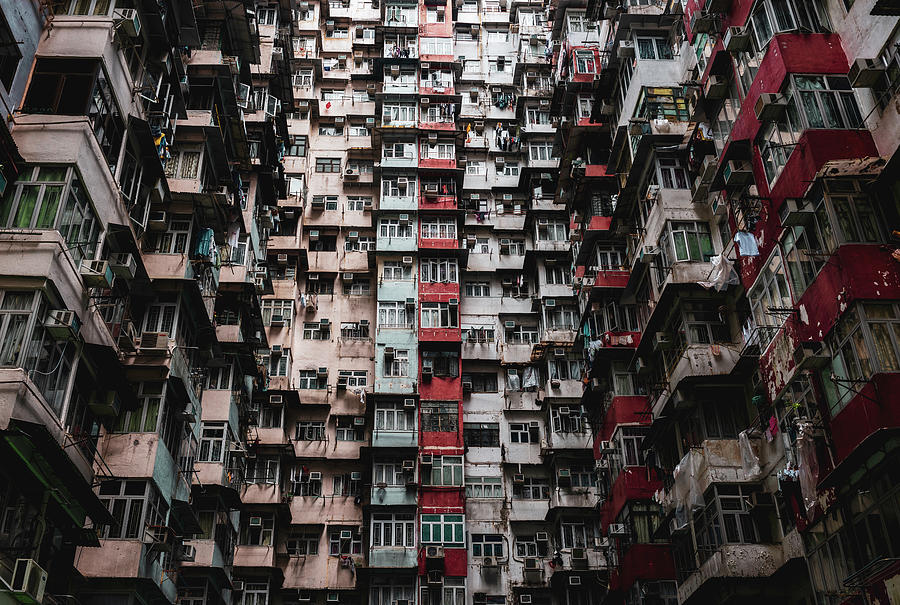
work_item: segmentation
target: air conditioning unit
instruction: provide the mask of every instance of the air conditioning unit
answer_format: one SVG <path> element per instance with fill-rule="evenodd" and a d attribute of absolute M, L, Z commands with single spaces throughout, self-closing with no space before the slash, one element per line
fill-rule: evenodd
<path fill-rule="evenodd" d="M 745 187 L 753 184 L 754 178 L 751 164 L 747 161 L 737 160 L 730 160 L 723 170 L 723 176 L 726 187 L 733 188 Z"/>
<path fill-rule="evenodd" d="M 471 393 L 473 390 L 473 383 L 470 381 L 463 381 L 462 384 L 462 388 L 464 393 Z"/>
<path fill-rule="evenodd" d="M 726 51 L 734 53 L 739 52 L 744 52 L 750 50 L 751 38 L 751 34 L 744 27 L 729 27 L 724 38 L 724 46 Z"/>
<path fill-rule="evenodd" d="M 524 569 L 527 571 L 538 571 L 542 569 L 541 563 L 540 563 L 539 559 L 535 558 L 526 558 L 524 562 Z"/>
<path fill-rule="evenodd" d="M 374 127 L 375 123 L 375 118 L 373 117 L 368 117 L 367 119 L 366 117 L 365 125 L 368 127 Z"/>
<path fill-rule="evenodd" d="M 819 369 L 827 366 L 832 362 L 832 357 L 826 347 L 820 342 L 801 342 L 795 349 L 792 356 L 796 370 Z"/>
<path fill-rule="evenodd" d="M 286 264 L 288 261 L 288 255 L 285 253 L 281 254 L 277 254 L 277 262 L 280 264 Z"/>
<path fill-rule="evenodd" d="M 627 529 L 625 524 L 619 523 L 613 523 L 608 526 L 608 534 L 611 536 L 624 536 L 628 534 Z"/>
<path fill-rule="evenodd" d="M 571 557 L 573 562 L 583 562 L 587 560 L 587 554 L 585 548 L 573 548 L 571 552 Z"/>
<path fill-rule="evenodd" d="M 182 545 L 178 554 L 178 560 L 184 562 L 193 562 L 196 557 L 196 549 L 194 545 Z"/>
<path fill-rule="evenodd" d="M 89 408 L 94 415 L 104 417 L 114 417 L 118 415 L 121 409 L 121 401 L 117 392 L 113 390 L 97 390 L 92 393 L 89 402 Z"/>
<path fill-rule="evenodd" d="M 347 235 L 347 241 L 355 242 L 359 240 L 359 232 L 357 231 L 350 231 Z"/>
<path fill-rule="evenodd" d="M 604 454 L 614 454 L 617 450 L 613 442 L 612 441 L 602 440 L 599 446 L 599 453 Z"/>
<path fill-rule="evenodd" d="M 407 409 L 415 409 L 416 405 L 416 400 L 413 398 L 408 398 L 404 399 L 404 408 Z"/>
<path fill-rule="evenodd" d="M 729 82 L 726 77 L 717 75 L 710 75 L 706 83 L 704 93 L 707 98 L 712 99 L 723 99 L 728 94 Z"/>
<path fill-rule="evenodd" d="M 107 289 L 111 287 L 114 278 L 114 274 L 107 260 L 82 260 L 79 272 L 86 287 Z"/>
<path fill-rule="evenodd" d="M 319 230 L 310 230 L 308 238 L 309 238 L 309 241 L 318 241 L 320 236 L 320 234 Z"/>
<path fill-rule="evenodd" d="M 165 332 L 143 332 L 141 336 L 139 349 L 142 354 L 147 355 L 163 355 L 168 353 L 169 338 L 169 334 Z"/>
<path fill-rule="evenodd" d="M 328 368 L 326 367 L 318 367 L 317 370 L 317 376 L 320 377 L 327 377 L 328 373 Z"/>
<path fill-rule="evenodd" d="M 414 257 L 410 256 L 405 256 L 403 257 L 402 258 L 402 264 L 406 266 L 410 266 L 412 265 L 414 261 Z"/>
<path fill-rule="evenodd" d="M 386 358 L 393 358 L 395 353 L 395 348 L 393 347 L 385 347 L 384 352 L 385 359 Z"/>
<path fill-rule="evenodd" d="M 431 454 L 422 453 L 420 456 L 420 463 L 425 466 L 431 466 L 433 463 L 433 455 Z"/>
<path fill-rule="evenodd" d="M 516 484 L 522 484 L 525 482 L 525 478 L 524 474 L 518 473 L 513 475 L 513 483 Z"/>
<path fill-rule="evenodd" d="M 582 578 L 579 576 L 575 575 L 568 577 L 568 582 L 569 586 L 578 586 L 582 585 Z"/>
<path fill-rule="evenodd" d="M 704 156 L 701 167 L 700 179 L 701 183 L 707 184 L 712 182 L 718 168 L 718 157 L 710 153 L 709 155 Z"/>
<path fill-rule="evenodd" d="M 617 57 L 622 59 L 627 58 L 635 58 L 635 46 L 633 40 L 622 40 L 616 50 Z"/>
<path fill-rule="evenodd" d="M 346 283 L 352 283 L 354 280 L 354 274 L 352 273 L 343 273 L 342 276 L 342 281 Z"/>
<path fill-rule="evenodd" d="M 116 28 L 121 31 L 126 35 L 132 38 L 136 38 L 140 36 L 141 28 L 141 23 L 139 14 L 136 9 L 127 8 L 123 9 L 118 9 L 114 11 L 113 16 Z"/>
<path fill-rule="evenodd" d="M 563 348 L 554 348 L 553 353 L 554 357 L 565 357 L 567 351 Z"/>
<path fill-rule="evenodd" d="M 339 536 L 340 540 L 351 540 L 353 536 L 352 530 L 341 530 Z"/>
<path fill-rule="evenodd" d="M 261 527 L 262 525 L 262 518 L 259 516 L 251 516 L 249 519 L 249 526 L 252 527 Z"/>
<path fill-rule="evenodd" d="M 233 580 L 232 583 L 232 591 L 235 592 L 242 592 L 244 589 L 244 582 L 241 580 Z"/>
<path fill-rule="evenodd" d="M 532 601 L 532 595 L 528 594 L 520 594 L 519 597 L 519 603 L 523 605 L 531 605 Z"/>
<path fill-rule="evenodd" d="M 337 388 L 340 389 L 346 389 L 348 381 L 348 377 L 346 376 L 340 376 L 338 377 Z"/>
<path fill-rule="evenodd" d="M 430 103 L 430 98 L 428 97 L 422 97 L 421 100 L 421 104 L 424 105 L 429 105 Z"/>
<path fill-rule="evenodd" d="M 886 72 L 886 68 L 880 59 L 867 59 L 863 58 L 855 60 L 851 66 L 847 76 L 853 88 L 869 88 L 875 86 Z"/>
<path fill-rule="evenodd" d="M 756 101 L 754 108 L 755 114 L 757 119 L 762 122 L 776 122 L 782 119 L 786 112 L 788 104 L 786 96 L 776 93 L 762 93 Z"/>
<path fill-rule="evenodd" d="M 67 310 L 50 310 L 44 323 L 44 327 L 53 338 L 60 340 L 73 340 L 77 338 L 80 331 L 81 321 L 77 314 L 73 311 Z"/>
<path fill-rule="evenodd" d="M 168 217 L 166 212 L 162 211 L 151 211 L 148 216 L 147 227 L 148 231 L 166 231 L 168 228 Z"/>
<path fill-rule="evenodd" d="M 274 328 L 284 328 L 284 316 L 280 313 L 276 313 L 272 314 L 272 318 L 268 323 Z"/>
<path fill-rule="evenodd" d="M 493 568 L 498 566 L 498 562 L 496 557 L 490 556 L 486 556 L 482 558 L 482 567 L 487 568 Z"/>
<path fill-rule="evenodd" d="M 426 548 L 426 554 L 425 552 L 426 559 L 444 559 L 444 550 L 442 546 L 432 545 L 427 545 Z"/>
<path fill-rule="evenodd" d="M 42 603 L 44 599 L 44 590 L 47 586 L 47 572 L 33 559 L 16 559 L 16 565 L 10 585 L 10 589 L 15 599 L 21 603 Z"/>
<path fill-rule="evenodd" d="M 322 473 L 320 472 L 310 472 L 308 476 L 309 480 L 312 481 L 321 481 L 322 477 Z"/>
<path fill-rule="evenodd" d="M 283 403 L 283 396 L 281 395 L 270 395 L 269 398 L 269 403 L 272 405 L 282 405 Z"/>
<path fill-rule="evenodd" d="M 535 534 L 535 538 L 536 542 L 540 542 L 545 543 L 549 542 L 549 534 L 546 532 L 536 532 Z"/>
<path fill-rule="evenodd" d="M 546 299 L 544 302 L 544 306 L 547 307 L 556 307 L 556 300 L 554 299 Z"/>
<path fill-rule="evenodd" d="M 133 279 L 136 274 L 137 266 L 134 256 L 129 253 L 112 253 L 109 258 L 109 264 L 112 271 L 116 276 L 121 277 L 128 280 Z"/>
<path fill-rule="evenodd" d="M 786 198 L 782 206 L 779 211 L 781 222 L 784 227 L 803 226 L 809 224 L 815 214 L 812 205 L 802 198 Z"/>
<path fill-rule="evenodd" d="M 359 176 L 359 172 L 357 168 L 351 167 L 347 167 L 344 172 L 344 177 L 347 179 L 354 179 Z"/>
<path fill-rule="evenodd" d="M 665 332 L 660 331 L 655 333 L 653 342 L 654 350 L 658 350 L 667 349 L 672 344 L 669 335 Z"/>

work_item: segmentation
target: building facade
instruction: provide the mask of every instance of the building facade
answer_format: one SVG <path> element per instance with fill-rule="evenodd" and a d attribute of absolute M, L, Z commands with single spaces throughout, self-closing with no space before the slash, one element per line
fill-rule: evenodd
<path fill-rule="evenodd" d="M 900 193 L 897 186 L 899 5 L 887 0 L 256 0 L 0 0 L 0 88 L 6 119 L 0 130 L 0 453 L 0 600 L 33 604 L 326 605 L 637 605 L 754 602 L 826 605 L 900 602 L 900 493 L 895 476 L 900 442 Z"/>

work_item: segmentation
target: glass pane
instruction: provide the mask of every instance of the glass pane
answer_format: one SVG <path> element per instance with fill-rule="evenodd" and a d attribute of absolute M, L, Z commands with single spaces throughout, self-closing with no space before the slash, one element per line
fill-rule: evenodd
<path fill-rule="evenodd" d="M 875 347 L 876 359 L 880 361 L 882 371 L 896 371 L 900 370 L 900 366 L 895 349 L 892 343 L 888 324 L 884 323 L 872 323 L 870 328 Z M 895 325 L 895 332 L 900 326 Z"/>
<path fill-rule="evenodd" d="M 31 220 L 39 194 L 40 188 L 32 186 L 23 188 L 20 198 L 15 218 L 12 227 L 27 228 L 31 226 Z"/>

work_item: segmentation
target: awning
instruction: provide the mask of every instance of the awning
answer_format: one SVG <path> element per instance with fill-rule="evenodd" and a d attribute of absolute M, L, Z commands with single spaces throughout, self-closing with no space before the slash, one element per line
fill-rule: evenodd
<path fill-rule="evenodd" d="M 858 474 L 865 474 L 888 458 L 900 449 L 900 428 L 883 428 L 871 434 L 861 443 L 823 479 L 819 481 L 818 490 L 823 491 L 840 486 L 851 486 L 859 480 Z"/>
<path fill-rule="evenodd" d="M 84 525 L 86 515 L 90 517 L 94 526 L 115 524 L 115 520 L 99 499 L 74 463 L 65 452 L 62 445 L 43 426 L 14 419 L 10 425 L 10 431 L 3 433 L 2 439 L 16 455 L 34 477 L 38 481 L 50 492 L 52 497 L 72 520 L 77 529 Z"/>

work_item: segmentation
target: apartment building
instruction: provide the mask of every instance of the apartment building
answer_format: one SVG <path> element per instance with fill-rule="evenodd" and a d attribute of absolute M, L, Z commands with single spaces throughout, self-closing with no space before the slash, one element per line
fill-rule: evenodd
<path fill-rule="evenodd" d="M 608 603 L 722 603 L 727 602 L 858 603 L 896 600 L 896 545 L 881 536 L 896 535 L 897 499 L 891 480 L 898 399 L 893 393 L 895 344 L 886 334 L 897 298 L 896 235 L 895 118 L 896 8 L 885 2 L 587 2 L 588 18 L 608 22 L 592 91 L 581 101 L 560 78 L 552 112 L 560 114 L 560 184 L 555 201 L 566 204 L 575 236 L 571 251 L 587 370 L 584 400 L 594 428 L 602 529 L 610 545 Z M 582 52 L 576 41 L 559 36 L 559 65 L 577 72 Z"/>
<path fill-rule="evenodd" d="M 846 604 L 898 601 L 897 382 L 900 354 L 896 163 L 898 7 L 886 0 L 624 0 L 312 0 L 0 1 L 0 90 L 7 119 L 0 133 L 0 276 L 0 452 L 0 600 L 25 603 L 485 605 L 618 605 L 747 602 Z"/>

